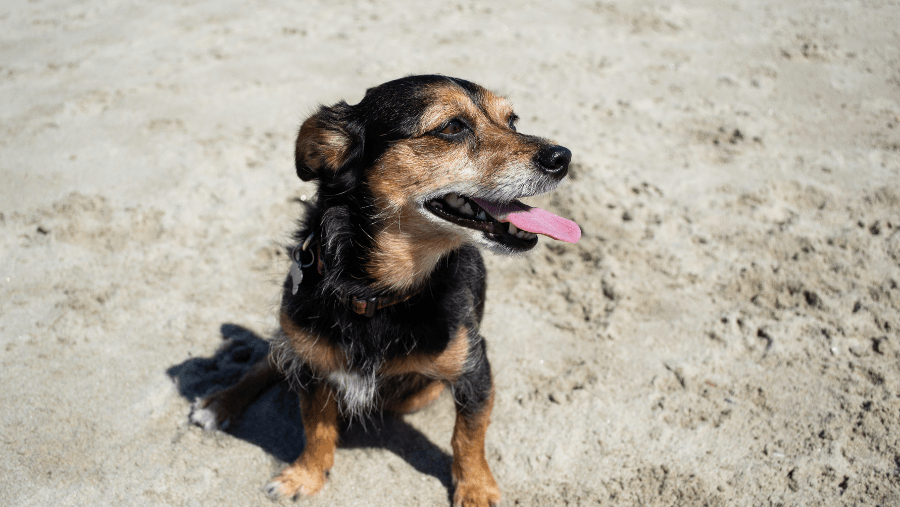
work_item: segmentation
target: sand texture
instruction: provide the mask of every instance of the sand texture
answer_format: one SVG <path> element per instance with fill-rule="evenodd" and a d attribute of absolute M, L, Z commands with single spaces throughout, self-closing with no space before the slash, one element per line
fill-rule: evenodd
<path fill-rule="evenodd" d="M 571 176 L 554 194 L 527 201 L 580 223 L 585 235 L 575 246 L 543 239 L 529 255 L 515 258 L 487 255 L 489 289 L 484 331 L 498 389 L 486 450 L 507 506 L 897 506 L 900 501 L 900 7 L 892 1 L 760 1 L 412 2 L 180 2 L 7 0 L 0 10 L 0 504 L 20 506 L 268 506 L 263 487 L 305 444 L 296 399 L 284 386 L 275 387 L 225 432 L 207 433 L 187 422 L 192 399 L 233 382 L 267 348 L 288 263 L 282 251 L 313 187 L 296 179 L 292 157 L 297 126 L 319 103 L 358 102 L 366 88 L 407 74 L 438 73 L 470 79 L 510 98 L 520 116 L 519 131 L 552 138 L 574 152 Z M 425 412 L 349 428 L 324 491 L 296 506 L 449 506 L 453 402 L 446 394 Z"/>

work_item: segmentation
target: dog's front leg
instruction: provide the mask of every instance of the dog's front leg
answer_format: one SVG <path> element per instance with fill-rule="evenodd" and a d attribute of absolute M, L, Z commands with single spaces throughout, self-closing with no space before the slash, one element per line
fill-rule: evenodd
<path fill-rule="evenodd" d="M 273 498 L 315 494 L 323 488 L 327 473 L 333 465 L 338 436 L 338 409 L 335 394 L 327 383 L 312 379 L 301 394 L 302 416 L 306 440 L 306 444 L 301 456 L 285 469 L 267 485 L 266 491 Z"/>
<path fill-rule="evenodd" d="M 476 368 L 462 375 L 453 386 L 453 390 L 457 414 L 452 440 L 453 458 L 451 473 L 455 489 L 453 497 L 454 507 L 489 507 L 498 505 L 502 496 L 485 458 L 485 437 L 493 404 L 493 387 L 489 363 L 488 363 L 483 343 L 474 351 L 479 357 L 474 360 L 470 358 L 470 364 L 476 364 Z"/>
<path fill-rule="evenodd" d="M 242 377 L 238 383 L 228 388 L 223 389 L 193 403 L 190 418 L 191 422 L 200 426 L 207 430 L 212 430 L 226 427 L 228 423 L 240 417 L 249 405 L 253 403 L 261 393 L 283 378 L 280 372 L 273 365 L 273 363 L 268 356 L 261 359 L 250 368 Z"/>

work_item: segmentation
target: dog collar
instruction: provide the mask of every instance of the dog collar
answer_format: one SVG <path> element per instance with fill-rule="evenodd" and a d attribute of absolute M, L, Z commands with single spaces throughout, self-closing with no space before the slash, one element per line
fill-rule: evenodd
<path fill-rule="evenodd" d="M 403 302 L 422 291 L 420 289 L 408 294 L 375 296 L 367 298 L 361 298 L 351 295 L 344 295 L 342 298 L 347 306 L 356 313 L 368 317 L 373 317 L 377 310 Z"/>
<path fill-rule="evenodd" d="M 303 270 L 315 263 L 319 274 L 325 275 L 327 268 L 322 256 L 320 245 L 317 241 L 315 251 L 310 246 L 314 239 L 314 234 L 310 234 L 302 244 L 295 246 L 291 252 L 291 263 L 290 274 L 292 281 L 292 294 L 296 296 L 303 279 Z M 355 313 L 371 318 L 376 311 L 405 301 L 418 294 L 422 289 L 407 293 L 381 295 L 364 298 L 348 293 L 337 292 L 339 300 Z"/>

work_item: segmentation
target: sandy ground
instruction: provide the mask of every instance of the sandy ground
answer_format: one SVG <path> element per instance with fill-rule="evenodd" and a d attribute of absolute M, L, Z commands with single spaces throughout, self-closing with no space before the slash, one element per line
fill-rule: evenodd
<path fill-rule="evenodd" d="M 0 495 L 3 505 L 270 505 L 261 486 L 303 447 L 296 402 L 281 386 L 272 390 L 230 432 L 206 433 L 186 422 L 191 398 L 234 381 L 273 330 L 279 283 L 288 268 L 280 249 L 312 188 L 295 178 L 291 145 L 298 124 L 317 104 L 359 100 L 367 87 L 411 73 L 443 73 L 476 81 L 510 97 L 521 117 L 520 131 L 552 137 L 575 152 L 571 178 L 556 194 L 532 202 L 580 222 L 585 237 L 575 246 L 545 240 L 526 258 L 487 257 L 491 283 L 485 324 L 498 393 L 486 451 L 508 505 L 672 506 L 900 505 L 900 5 L 884 1 L 648 1 L 416 3 L 6 0 L 0 8 Z M 448 505 L 452 401 L 446 396 L 422 413 L 350 428 L 325 491 L 297 506 Z"/>

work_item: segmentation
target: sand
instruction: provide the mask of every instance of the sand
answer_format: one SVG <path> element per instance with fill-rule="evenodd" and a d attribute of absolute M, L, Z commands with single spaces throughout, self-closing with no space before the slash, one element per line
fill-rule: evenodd
<path fill-rule="evenodd" d="M 507 505 L 672 506 L 900 505 L 900 15 L 897 3 L 825 1 L 532 2 L 168 2 L 6 1 L 0 11 L 0 108 L 0 498 L 4 505 L 270 505 L 261 488 L 304 445 L 295 398 L 279 385 L 227 432 L 207 433 L 187 423 L 191 399 L 235 380 L 255 356 L 265 352 L 287 263 L 281 250 L 313 187 L 297 180 L 291 163 L 295 128 L 318 104 L 359 100 L 367 87 L 411 73 L 440 73 L 473 80 L 511 98 L 521 118 L 519 131 L 551 137 L 575 153 L 570 179 L 555 193 L 529 202 L 581 223 L 585 236 L 574 246 L 545 239 L 525 257 L 487 256 L 490 291 L 484 325 L 498 393 L 486 449 Z M 325 490 L 297 506 L 448 505 L 452 401 L 446 395 L 423 413 L 350 427 Z"/>

